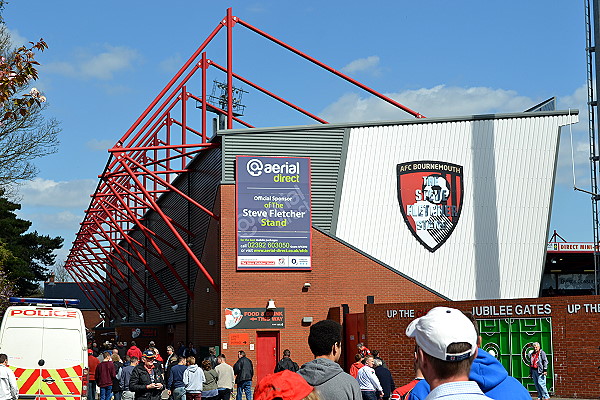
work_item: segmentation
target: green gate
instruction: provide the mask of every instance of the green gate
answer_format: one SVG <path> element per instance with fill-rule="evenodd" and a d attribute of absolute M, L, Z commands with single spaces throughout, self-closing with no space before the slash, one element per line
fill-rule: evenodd
<path fill-rule="evenodd" d="M 529 375 L 530 355 L 533 350 L 533 343 L 538 342 L 547 355 L 549 364 L 546 384 L 549 392 L 554 393 L 553 376 L 552 322 L 550 317 L 544 318 L 530 318 L 482 319 L 478 321 L 482 338 L 482 348 L 497 358 L 511 376 L 515 377 L 531 392 L 535 392 L 535 386 L 532 379 Z"/>

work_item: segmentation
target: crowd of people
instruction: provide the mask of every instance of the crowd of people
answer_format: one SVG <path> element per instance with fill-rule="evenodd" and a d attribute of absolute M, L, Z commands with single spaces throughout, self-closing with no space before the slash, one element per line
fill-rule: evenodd
<path fill-rule="evenodd" d="M 525 387 L 508 373 L 496 358 L 479 348 L 481 341 L 477 323 L 471 315 L 449 307 L 436 307 L 423 316 L 412 321 L 406 330 L 406 336 L 416 339 L 412 361 L 415 378 L 407 384 L 397 387 L 388 367 L 377 351 L 370 351 L 363 343 L 359 343 L 355 360 L 347 374 L 338 363 L 342 352 L 342 326 L 333 320 L 319 321 L 311 326 L 307 342 L 315 359 L 300 366 L 292 360 L 290 349 L 284 350 L 283 357 L 276 365 L 274 372 L 259 381 L 254 392 L 252 391 L 253 363 L 242 350 L 233 366 L 229 365 L 224 354 L 216 355 L 215 348 L 209 348 L 209 355 L 201 361 L 197 358 L 198 353 L 192 344 L 167 347 L 167 358 L 163 359 L 152 341 L 143 352 L 133 341 L 128 349 L 121 341 L 112 349 L 98 350 L 93 342 L 89 350 L 89 400 L 96 400 L 96 385 L 99 389 L 99 400 L 157 400 L 163 399 L 178 400 L 222 399 L 231 400 L 233 389 L 237 387 L 236 400 L 279 400 L 410 400 L 461 399 L 530 400 L 531 396 Z M 549 399 L 545 381 L 548 367 L 548 358 L 538 343 L 534 343 L 530 369 L 540 400 Z M 3 370 L 0 363 L 0 390 Z"/>
<path fill-rule="evenodd" d="M 103 343 L 104 348 L 100 351 L 95 342 L 90 344 L 88 351 L 89 378 L 88 383 L 88 400 L 159 400 L 163 399 L 178 400 L 193 400 L 206 399 L 211 400 L 230 399 L 237 378 L 233 367 L 227 363 L 225 354 L 216 355 L 215 348 L 209 348 L 209 355 L 202 360 L 197 358 L 198 353 L 191 342 L 187 347 L 180 345 L 176 351 L 173 346 L 167 346 L 167 357 L 163 359 L 153 341 L 143 352 L 133 340 L 128 349 L 125 342 L 119 342 L 111 349 L 111 342 Z"/>
<path fill-rule="evenodd" d="M 311 326 L 308 342 L 315 359 L 299 367 L 291 361 L 289 350 L 284 351 L 284 358 L 278 363 L 274 373 L 264 378 L 258 383 L 255 394 L 256 400 L 389 400 L 445 400 L 460 399 L 531 400 L 531 396 L 526 388 L 506 371 L 500 362 L 486 351 L 478 349 L 482 342 L 477 323 L 472 315 L 447 307 L 436 307 L 427 314 L 411 322 L 406 331 L 407 336 L 416 339 L 412 362 L 415 374 L 414 380 L 397 388 L 391 373 L 377 351 L 372 352 L 362 343 L 358 343 L 358 352 L 348 374 L 337 364 L 341 354 L 342 328 L 338 323 L 330 320 L 321 321 Z M 547 374 L 548 360 L 539 343 L 534 343 L 530 359 L 530 373 L 541 400 L 549 400 L 545 379 Z"/>

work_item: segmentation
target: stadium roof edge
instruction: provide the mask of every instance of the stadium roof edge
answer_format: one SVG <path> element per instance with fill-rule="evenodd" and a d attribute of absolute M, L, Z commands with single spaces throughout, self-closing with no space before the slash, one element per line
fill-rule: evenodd
<path fill-rule="evenodd" d="M 529 118 L 549 116 L 580 115 L 578 109 L 565 110 L 533 112 L 502 113 L 498 114 L 484 114 L 461 116 L 442 117 L 414 119 L 377 121 L 364 121 L 326 124 L 304 125 L 271 127 L 249 128 L 219 130 L 216 136 L 255 132 L 264 132 L 294 130 L 317 130 L 326 129 L 378 126 L 394 125 L 415 124 L 461 121 L 470 121 L 496 119 Z"/>

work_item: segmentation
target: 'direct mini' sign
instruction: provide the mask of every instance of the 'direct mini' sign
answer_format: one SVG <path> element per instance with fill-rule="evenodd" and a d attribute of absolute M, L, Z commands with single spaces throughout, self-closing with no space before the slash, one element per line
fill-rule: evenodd
<path fill-rule="evenodd" d="M 225 325 L 226 329 L 279 329 L 285 327 L 285 308 L 278 308 L 275 310 L 267 310 L 264 308 L 225 308 Z"/>
<path fill-rule="evenodd" d="M 311 205 L 310 182 L 310 158 L 237 156 L 236 161 L 237 256 L 237 270 L 311 270 Z"/>

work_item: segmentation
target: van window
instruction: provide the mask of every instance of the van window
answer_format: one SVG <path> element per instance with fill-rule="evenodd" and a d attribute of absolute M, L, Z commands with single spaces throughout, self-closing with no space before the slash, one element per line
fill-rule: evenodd
<path fill-rule="evenodd" d="M 2 352 L 7 353 L 9 365 L 16 367 L 28 369 L 32 368 L 37 365 L 41 355 L 41 341 L 36 339 L 42 336 L 43 329 L 39 328 L 25 327 L 16 327 L 12 328 L 8 328 L 4 331 L 2 339 Z"/>
<path fill-rule="evenodd" d="M 42 359 L 46 362 L 42 368 L 47 369 L 67 368 L 75 365 L 79 365 L 83 362 L 82 357 L 83 351 L 80 344 L 81 340 L 81 334 L 79 330 L 71 329 L 44 329 L 28 327 L 23 328 L 16 327 L 5 330 L 2 340 L 2 350 L 7 352 L 9 359 L 9 364 L 14 367 L 31 368 L 38 365 L 38 360 Z M 9 354 L 9 352 L 13 352 L 19 348 L 18 354 Z M 77 344 L 73 345 L 65 346 L 64 343 Z M 43 340 L 39 339 L 43 334 Z"/>

